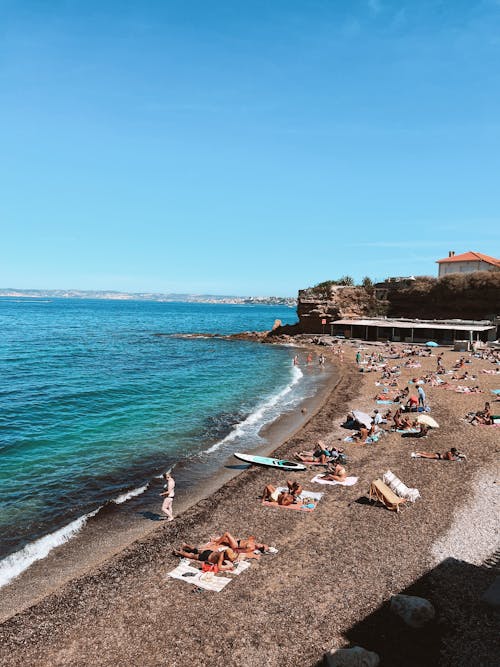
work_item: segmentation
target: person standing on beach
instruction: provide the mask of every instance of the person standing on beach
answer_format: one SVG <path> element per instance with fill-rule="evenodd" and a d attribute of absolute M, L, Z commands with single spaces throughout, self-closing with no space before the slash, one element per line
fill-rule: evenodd
<path fill-rule="evenodd" d="M 299 359 L 298 355 L 295 355 L 293 359 L 293 365 L 298 365 L 299 363 Z"/>
<path fill-rule="evenodd" d="M 170 472 L 166 472 L 163 476 L 165 481 L 164 488 L 165 490 L 159 495 L 165 498 L 163 502 L 161 510 L 167 516 L 167 521 L 171 521 L 174 519 L 172 509 L 173 499 L 175 495 L 174 488 L 175 490 L 175 481 Z"/>
<path fill-rule="evenodd" d="M 425 408 L 426 396 L 422 386 L 420 385 L 419 385 L 417 390 L 418 396 L 418 404 L 419 408 L 421 406 L 425 411 Z"/>
<path fill-rule="evenodd" d="M 358 364 L 359 365 L 361 361 L 361 353 L 358 351 L 355 358 L 356 360 L 356 364 Z"/>

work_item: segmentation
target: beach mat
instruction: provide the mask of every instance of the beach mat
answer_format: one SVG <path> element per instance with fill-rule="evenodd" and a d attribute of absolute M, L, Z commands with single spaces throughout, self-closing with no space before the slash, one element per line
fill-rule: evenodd
<path fill-rule="evenodd" d="M 303 491 L 299 496 L 300 499 L 312 499 L 312 503 L 313 507 L 309 507 L 306 505 L 295 504 L 287 505 L 280 505 L 276 502 L 272 501 L 261 501 L 262 505 L 272 507 L 277 507 L 281 509 L 289 509 L 306 512 L 312 512 L 317 506 L 323 494 L 321 493 L 310 491 Z M 287 487 L 279 487 L 277 489 L 280 493 L 289 491 Z"/>
<path fill-rule="evenodd" d="M 310 482 L 326 485 L 331 485 L 352 486 L 357 482 L 359 478 L 354 476 L 348 477 L 343 482 L 332 480 L 324 480 L 320 475 L 316 475 Z"/>
<path fill-rule="evenodd" d="M 183 581 L 208 591 L 216 592 L 220 592 L 227 584 L 231 582 L 231 578 L 216 575 L 212 572 L 204 572 L 192 566 L 188 563 L 181 561 L 179 565 L 166 576 Z"/>

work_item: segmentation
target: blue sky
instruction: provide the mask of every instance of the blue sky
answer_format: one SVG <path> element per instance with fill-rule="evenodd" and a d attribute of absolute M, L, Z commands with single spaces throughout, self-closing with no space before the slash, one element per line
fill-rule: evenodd
<path fill-rule="evenodd" d="M 151 1 L 0 0 L 0 212 L 1 240 L 0 287 L 100 289 L 254 295 L 295 295 L 298 289 L 349 273 L 355 278 L 437 274 L 436 259 L 471 249 L 500 257 L 500 1 L 355 0 Z"/>

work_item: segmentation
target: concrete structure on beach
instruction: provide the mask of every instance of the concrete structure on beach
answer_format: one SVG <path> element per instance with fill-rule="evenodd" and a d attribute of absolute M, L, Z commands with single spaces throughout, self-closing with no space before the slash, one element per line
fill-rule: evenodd
<path fill-rule="evenodd" d="M 357 319 L 339 319 L 329 323 L 332 335 L 341 335 L 346 338 L 358 338 L 369 341 L 388 341 L 414 343 L 424 343 L 430 341 L 434 341 L 441 344 L 452 344 L 456 341 L 462 340 L 471 342 L 479 340 L 483 342 L 494 341 L 496 337 L 496 326 L 489 321 L 445 320 L 395 319 L 390 318 L 370 319 L 355 318 Z"/>

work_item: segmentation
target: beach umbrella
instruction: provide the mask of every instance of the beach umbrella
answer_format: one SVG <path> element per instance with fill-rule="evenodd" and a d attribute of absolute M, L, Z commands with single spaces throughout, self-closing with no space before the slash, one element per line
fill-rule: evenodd
<path fill-rule="evenodd" d="M 428 341 L 428 342 L 424 344 L 428 347 L 438 347 L 438 344 L 436 342 L 432 341 Z"/>
<path fill-rule="evenodd" d="M 364 425 L 368 428 L 370 428 L 372 423 L 372 418 L 368 414 L 361 411 L 353 410 L 352 413 L 356 421 Z"/>
<path fill-rule="evenodd" d="M 430 416 L 426 414 L 422 414 L 417 417 L 418 424 L 419 423 L 424 424 L 430 427 L 431 428 L 439 428 L 439 424 Z"/>

